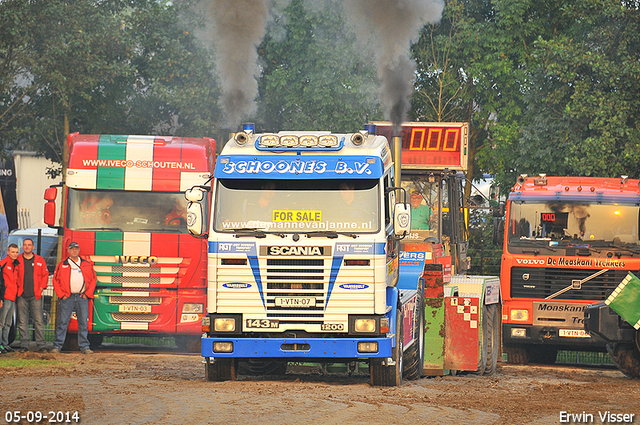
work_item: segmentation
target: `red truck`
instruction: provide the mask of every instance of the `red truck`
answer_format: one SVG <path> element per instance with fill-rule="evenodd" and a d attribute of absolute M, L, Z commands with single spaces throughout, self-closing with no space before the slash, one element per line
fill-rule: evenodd
<path fill-rule="evenodd" d="M 501 289 L 503 300 L 503 346 L 510 363 L 554 363 L 558 350 L 605 351 L 606 341 L 596 333 L 585 331 L 584 315 L 587 305 L 605 300 L 630 271 L 637 272 L 640 268 L 639 211 L 640 193 L 639 180 L 626 178 L 578 177 L 550 177 L 543 174 L 536 177 L 521 175 L 508 196 L 504 232 L 501 277 Z"/>
<path fill-rule="evenodd" d="M 208 138 L 194 138 L 147 136 L 89 135 L 75 133 L 69 135 L 67 166 L 64 182 L 59 186 L 53 186 L 45 191 L 45 223 L 52 227 L 58 227 L 62 237 L 62 256 L 66 255 L 66 250 L 71 240 L 80 243 L 81 255 L 93 260 L 98 280 L 94 299 L 90 304 L 89 337 L 92 346 L 99 346 L 105 335 L 135 335 L 174 336 L 179 346 L 191 350 L 198 349 L 202 318 L 206 302 L 206 269 L 207 241 L 191 237 L 187 231 L 185 189 L 205 183 L 212 175 L 215 163 L 215 140 Z M 55 204 L 61 205 L 62 220 L 59 227 Z"/>

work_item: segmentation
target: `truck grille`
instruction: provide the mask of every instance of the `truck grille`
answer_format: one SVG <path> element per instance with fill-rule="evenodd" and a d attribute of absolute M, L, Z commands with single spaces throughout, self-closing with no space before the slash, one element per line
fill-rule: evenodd
<path fill-rule="evenodd" d="M 151 284 L 161 284 L 161 277 L 145 277 L 123 276 L 111 276 L 111 283 L 129 284 L 130 286 L 134 286 L 138 285 L 142 287 L 147 287 Z"/>
<path fill-rule="evenodd" d="M 572 280 L 582 280 L 599 271 L 595 269 L 570 269 L 523 267 L 514 267 L 511 271 L 511 297 L 516 298 L 530 298 L 543 299 L 571 285 Z M 581 289 L 572 289 L 554 298 L 558 300 L 570 300 L 601 301 L 605 300 L 609 292 L 613 290 L 624 278 L 627 274 L 628 270 L 610 270 L 582 284 Z"/>
<path fill-rule="evenodd" d="M 263 283 L 266 287 L 265 296 L 267 312 L 267 317 L 284 321 L 288 323 L 302 323 L 307 324 L 322 323 L 327 289 L 328 276 L 325 272 L 325 259 L 267 259 L 266 271 L 263 275 Z M 314 298 L 316 303 L 307 306 L 291 307 L 283 307 L 276 304 L 276 298 Z"/>
<path fill-rule="evenodd" d="M 122 322 L 153 322 L 158 318 L 158 314 L 150 313 L 121 313 L 112 313 L 112 316 L 115 321 Z"/>

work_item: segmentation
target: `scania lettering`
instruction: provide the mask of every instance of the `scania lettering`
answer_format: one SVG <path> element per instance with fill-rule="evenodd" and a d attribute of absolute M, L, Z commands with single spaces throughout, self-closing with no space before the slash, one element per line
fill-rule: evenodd
<path fill-rule="evenodd" d="M 507 198 L 501 276 L 503 300 L 503 343 L 510 363 L 554 363 L 558 350 L 604 351 L 606 341 L 596 333 L 584 333 L 584 310 L 587 305 L 604 300 L 629 271 L 640 270 L 640 241 L 638 237 L 640 193 L 639 181 L 635 179 L 590 177 L 552 177 L 544 175 L 537 176 L 520 176 Z"/>
<path fill-rule="evenodd" d="M 206 298 L 206 268 L 199 260 L 206 257 L 207 243 L 190 237 L 186 228 L 186 204 L 183 192 L 195 184 L 203 184 L 212 175 L 215 162 L 215 140 L 206 138 L 97 135 L 86 135 L 75 133 L 68 137 L 68 156 L 64 186 L 46 189 L 45 222 L 52 227 L 58 225 L 56 202 L 62 206 L 63 255 L 71 241 L 79 242 L 82 255 L 93 260 L 98 280 L 94 299 L 90 304 L 89 336 L 92 347 L 99 345 L 105 335 L 173 336 L 180 347 L 193 351 L 199 348 L 199 339 Z"/>
<path fill-rule="evenodd" d="M 399 180 L 387 137 L 377 134 L 375 125 L 368 125 L 364 131 L 344 134 L 299 131 L 259 134 L 250 125 L 229 139 L 218 159 L 212 184 L 196 186 L 187 191 L 189 231 L 195 236 L 209 239 L 207 313 L 203 320 L 202 352 L 207 380 L 233 380 L 240 374 L 283 374 L 289 362 L 345 363 L 351 367 L 368 362 L 372 385 L 396 386 L 404 379 L 415 379 L 424 375 L 425 333 L 424 277 L 427 254 L 424 250 L 400 250 L 401 241 L 411 230 L 409 195 Z M 474 317 L 464 325 L 472 339 L 471 367 L 456 369 L 476 371 L 480 362 L 478 333 L 479 305 L 474 294 L 449 308 L 462 323 L 466 313 Z M 454 132 L 445 136 L 449 148 L 453 142 Z M 439 347 L 428 347 L 442 353 L 445 347 L 442 342 Z M 445 303 L 441 293 L 439 306 L 443 312 Z M 436 374 L 446 373 L 442 363 Z M 458 218 L 460 204 L 453 211 Z"/>

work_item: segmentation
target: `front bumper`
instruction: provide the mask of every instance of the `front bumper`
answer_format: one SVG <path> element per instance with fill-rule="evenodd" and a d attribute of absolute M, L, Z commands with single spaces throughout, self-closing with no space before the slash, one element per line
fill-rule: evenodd
<path fill-rule="evenodd" d="M 561 349 L 572 350 L 576 350 L 592 348 L 597 349 L 604 349 L 606 344 L 605 340 L 598 335 L 592 332 L 588 338 L 582 337 L 572 337 L 560 336 L 560 330 L 565 328 L 549 326 L 511 324 L 503 324 L 503 345 L 508 346 L 531 345 L 540 345 L 553 346 Z M 524 329 L 526 335 L 517 337 L 511 335 L 513 329 L 519 330 Z M 582 329 L 571 329 L 577 332 Z"/>
<path fill-rule="evenodd" d="M 393 337 L 361 338 L 279 338 L 209 337 L 203 336 L 201 346 L 202 357 L 251 358 L 328 359 L 386 358 L 391 357 L 393 346 L 395 342 Z M 358 342 L 378 342 L 378 351 L 362 353 L 358 351 Z M 225 353 L 213 351 L 214 342 L 233 342 L 233 351 Z"/>

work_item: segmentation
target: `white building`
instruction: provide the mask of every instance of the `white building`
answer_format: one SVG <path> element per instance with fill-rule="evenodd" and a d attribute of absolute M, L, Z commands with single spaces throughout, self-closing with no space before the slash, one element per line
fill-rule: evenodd
<path fill-rule="evenodd" d="M 47 168 L 60 166 L 42 156 L 37 156 L 36 152 L 18 151 L 14 151 L 13 154 L 15 163 L 17 196 L 18 220 L 19 228 L 46 227 L 43 220 L 44 208 L 44 192 L 46 188 L 61 181 L 61 175 L 55 179 L 51 179 L 46 172 Z"/>

